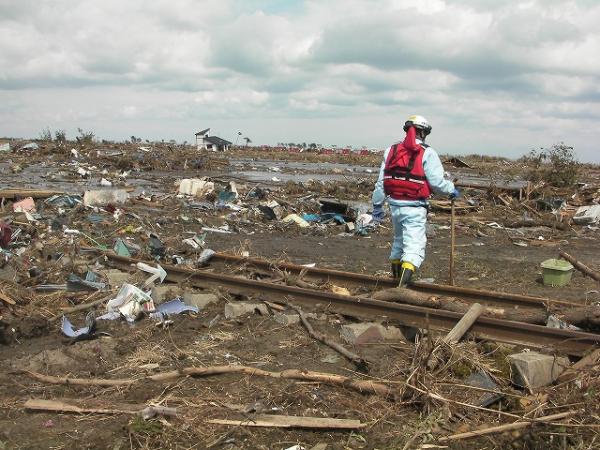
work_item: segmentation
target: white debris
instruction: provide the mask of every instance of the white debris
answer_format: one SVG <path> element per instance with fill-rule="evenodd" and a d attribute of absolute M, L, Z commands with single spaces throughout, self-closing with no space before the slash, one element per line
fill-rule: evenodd
<path fill-rule="evenodd" d="M 201 197 L 210 193 L 214 192 L 214 183 L 209 181 L 205 179 L 194 179 L 184 179 L 180 182 L 179 189 L 179 194 L 185 195 L 189 195 L 197 197 Z"/>
<path fill-rule="evenodd" d="M 310 223 L 305 220 L 301 217 L 296 214 L 290 214 L 283 219 L 283 222 L 286 223 L 295 222 L 299 227 L 304 228 L 310 227 Z"/>
<path fill-rule="evenodd" d="M 108 204 L 119 204 L 124 203 L 128 200 L 129 196 L 128 192 L 125 190 L 115 189 L 117 190 L 92 190 L 84 192 L 83 202 L 84 206 L 104 206 Z"/>
<path fill-rule="evenodd" d="M 590 205 L 586 206 L 579 207 L 576 213 L 573 218 L 574 222 L 579 225 L 586 225 L 598 223 L 600 222 L 600 205 Z"/>
<path fill-rule="evenodd" d="M 81 167 L 80 166 L 77 170 L 77 175 L 78 173 L 81 177 L 86 178 L 90 176 L 91 174 L 91 172 L 90 171 L 85 169 Z"/>

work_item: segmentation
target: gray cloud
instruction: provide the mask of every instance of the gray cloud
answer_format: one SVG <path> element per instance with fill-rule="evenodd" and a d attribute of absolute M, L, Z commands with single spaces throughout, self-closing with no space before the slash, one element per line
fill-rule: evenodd
<path fill-rule="evenodd" d="M 500 149 L 517 154 L 536 146 L 550 145 L 553 138 L 573 143 L 585 159 L 600 159 L 593 143 L 599 141 L 600 91 L 600 33 L 600 4 L 592 0 L 534 0 L 527 2 L 472 0 L 424 0 L 418 3 L 401 0 L 358 1 L 308 0 L 303 2 L 219 0 L 96 1 L 42 0 L 0 1 L 0 134 L 37 134 L 43 126 L 97 128 L 108 135 L 156 133 L 183 138 L 196 126 L 218 124 L 224 130 L 238 123 L 256 128 L 255 143 L 294 139 L 279 134 L 300 135 L 304 130 L 316 140 L 383 146 L 400 133 L 401 117 L 418 111 L 435 122 L 433 138 L 451 150 L 469 152 Z M 282 126 L 271 128 L 259 121 L 270 123 L 276 118 Z M 477 130 L 476 141 L 463 138 Z M 502 145 L 519 142 L 512 150 Z"/>

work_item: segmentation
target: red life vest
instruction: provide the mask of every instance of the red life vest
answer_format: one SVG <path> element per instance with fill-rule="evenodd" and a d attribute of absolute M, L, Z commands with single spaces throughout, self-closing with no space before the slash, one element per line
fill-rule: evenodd
<path fill-rule="evenodd" d="M 416 143 L 416 132 L 414 127 L 409 127 L 405 140 L 401 143 L 392 146 L 387 157 L 384 170 L 384 190 L 385 194 L 396 200 L 426 200 L 431 194 L 431 188 L 426 178 L 423 166 L 423 157 L 425 144 L 420 145 Z"/>

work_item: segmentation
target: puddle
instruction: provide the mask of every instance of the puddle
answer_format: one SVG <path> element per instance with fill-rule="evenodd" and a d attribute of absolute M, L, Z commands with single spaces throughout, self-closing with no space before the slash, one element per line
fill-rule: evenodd
<path fill-rule="evenodd" d="M 310 180 L 323 181 L 346 181 L 362 179 L 375 182 L 379 170 L 375 167 L 349 165 L 351 164 L 261 160 L 239 158 L 231 160 L 231 168 L 239 168 L 228 172 L 200 171 L 163 172 L 159 171 L 133 173 L 126 179 L 127 185 L 135 188 L 132 194 L 136 195 L 146 191 L 156 192 L 164 190 L 164 183 L 166 179 L 197 177 L 231 177 L 254 182 L 283 183 L 291 181 L 296 182 L 306 182 Z M 66 164 L 58 167 L 36 164 L 26 167 L 22 172 L 15 174 L 10 172 L 10 162 L 1 162 L 0 167 L 3 176 L 0 182 L 0 189 L 17 187 L 54 190 L 69 193 L 81 193 L 86 190 L 103 188 L 99 185 L 100 174 L 96 171 L 91 179 L 62 179 L 61 172 L 69 175 L 75 172 L 76 166 Z M 451 178 L 457 177 L 463 183 L 485 186 L 492 184 L 502 187 L 523 188 L 528 184 L 522 180 L 494 180 L 488 177 L 458 171 L 452 171 Z M 269 171 L 268 167 L 277 167 L 282 171 Z M 331 173 L 335 168 L 343 173 Z M 279 182 L 271 181 L 275 177 Z"/>
<path fill-rule="evenodd" d="M 347 181 L 358 178 L 356 174 L 326 174 L 304 173 L 291 173 L 264 171 L 235 171 L 225 175 L 231 175 L 249 180 L 250 181 L 268 181 L 273 183 L 272 178 L 275 177 L 282 182 L 294 181 L 295 182 L 306 182 L 310 180 L 323 181 Z M 375 174 L 364 174 L 359 178 L 368 179 L 372 179 L 374 184 L 376 178 Z"/>
<path fill-rule="evenodd" d="M 265 160 L 245 158 L 230 159 L 230 164 L 235 167 L 245 167 L 250 166 L 260 168 L 276 167 L 280 169 L 311 171 L 331 171 L 335 169 L 345 171 L 349 173 L 363 172 L 376 174 L 379 167 L 371 166 L 353 165 L 349 164 L 325 162 L 320 163 L 310 162 L 286 161 Z"/>
<path fill-rule="evenodd" d="M 82 194 L 85 190 L 106 189 L 112 189 L 100 186 L 99 181 L 101 177 L 100 173 L 94 174 L 90 179 L 71 179 L 61 178 L 61 173 L 71 174 L 75 172 L 74 166 L 49 167 L 42 164 L 36 164 L 25 167 L 22 172 L 14 174 L 10 171 L 10 163 L 0 163 L 0 169 L 3 175 L 0 181 L 0 189 L 14 188 L 35 189 L 44 189 L 63 192 L 71 194 Z M 141 193 L 150 189 L 154 192 L 159 188 L 160 184 L 152 180 L 136 177 L 136 175 L 143 175 L 143 173 L 138 174 L 133 174 L 125 180 L 127 185 L 135 188 L 132 194 L 136 195 Z M 116 186 L 113 188 L 117 189 L 120 187 Z"/>

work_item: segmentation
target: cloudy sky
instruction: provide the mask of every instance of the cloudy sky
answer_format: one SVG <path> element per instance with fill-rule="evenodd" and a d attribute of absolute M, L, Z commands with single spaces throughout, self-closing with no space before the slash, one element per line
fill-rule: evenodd
<path fill-rule="evenodd" d="M 239 130 L 258 144 L 274 144 L 280 141 L 382 147 L 401 137 L 404 118 L 414 112 L 426 116 L 434 127 L 428 142 L 442 153 L 479 153 L 515 156 L 562 141 L 574 146 L 580 160 L 600 162 L 600 0 L 419 0 L 300 0 L 0 0 L 0 136 L 37 137 L 43 128 L 65 129 L 72 138 L 78 127 L 94 131 L 100 139 L 125 139 L 132 135 L 148 139 L 192 140 L 197 130 L 211 126 L 213 133 L 233 141 Z"/>

